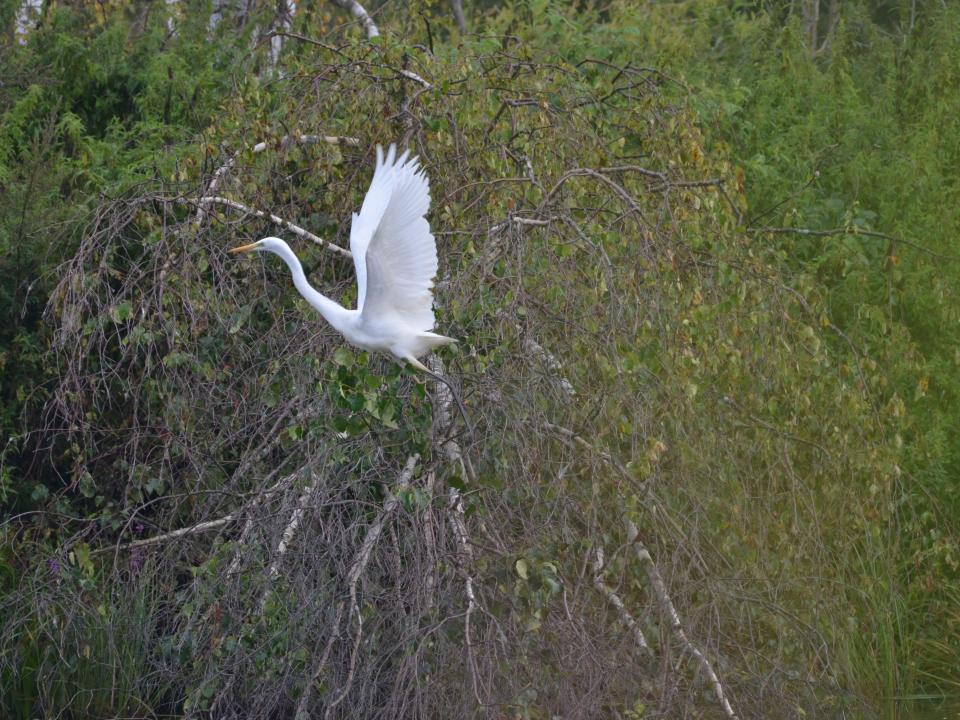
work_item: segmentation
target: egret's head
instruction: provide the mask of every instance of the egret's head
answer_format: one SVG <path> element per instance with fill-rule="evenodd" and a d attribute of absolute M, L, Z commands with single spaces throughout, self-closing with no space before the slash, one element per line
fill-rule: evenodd
<path fill-rule="evenodd" d="M 261 240 L 255 243 L 231 249 L 227 253 L 241 253 L 251 251 L 269 251 L 276 252 L 282 247 L 286 247 L 286 243 L 279 238 L 269 237 Z"/>

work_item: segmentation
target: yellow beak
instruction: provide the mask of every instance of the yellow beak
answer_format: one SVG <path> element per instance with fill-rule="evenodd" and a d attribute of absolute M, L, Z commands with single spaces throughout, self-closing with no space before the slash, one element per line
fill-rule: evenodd
<path fill-rule="evenodd" d="M 234 248 L 228 251 L 228 253 L 238 253 L 245 252 L 253 250 L 257 247 L 258 243 L 253 243 L 255 244 L 251 244 Z"/>

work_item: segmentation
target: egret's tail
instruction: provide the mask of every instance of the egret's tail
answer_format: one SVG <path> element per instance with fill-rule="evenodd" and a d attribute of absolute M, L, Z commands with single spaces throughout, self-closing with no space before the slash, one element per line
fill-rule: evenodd
<path fill-rule="evenodd" d="M 438 347 L 451 343 L 457 343 L 456 339 L 440 335 L 430 332 L 420 332 L 418 337 L 428 349 L 432 349 Z"/>

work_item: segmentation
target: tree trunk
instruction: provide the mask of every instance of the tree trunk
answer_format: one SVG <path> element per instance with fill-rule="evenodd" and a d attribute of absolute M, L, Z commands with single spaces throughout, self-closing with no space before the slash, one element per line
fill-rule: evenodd
<path fill-rule="evenodd" d="M 26 44 L 27 37 L 32 30 L 36 25 L 42 13 L 43 0 L 24 0 L 20 7 L 15 20 L 15 35 L 21 44 Z"/>
<path fill-rule="evenodd" d="M 818 53 L 818 34 L 819 12 L 820 0 L 808 0 L 804 3 L 803 10 L 803 18 L 804 28 L 808 44 L 812 57 L 816 57 Z"/>
<path fill-rule="evenodd" d="M 450 2 L 453 12 L 455 22 L 459 32 L 462 35 L 466 34 L 467 30 L 467 26 L 463 10 L 462 0 L 450 0 Z"/>
<path fill-rule="evenodd" d="M 277 5 L 277 19 L 275 25 L 275 29 L 285 33 L 290 31 L 292 27 L 292 21 L 297 9 L 297 5 L 296 0 L 278 0 Z M 276 35 L 271 38 L 269 68 L 273 74 L 276 70 L 286 37 L 280 35 Z"/>

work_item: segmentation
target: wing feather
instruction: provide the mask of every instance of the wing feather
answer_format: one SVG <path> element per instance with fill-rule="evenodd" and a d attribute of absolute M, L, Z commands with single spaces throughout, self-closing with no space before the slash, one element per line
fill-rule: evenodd
<path fill-rule="evenodd" d="M 350 248 L 353 255 L 358 285 L 358 310 L 362 311 L 366 294 L 367 276 L 366 257 L 369 245 L 390 201 L 394 184 L 395 164 L 404 164 L 409 154 L 408 150 L 397 160 L 395 146 L 391 144 L 385 159 L 381 146 L 376 147 L 377 156 L 375 172 L 359 214 L 353 213 L 350 238 Z"/>
<path fill-rule="evenodd" d="M 430 206 L 429 182 L 415 158 L 408 161 L 406 152 L 392 168 L 392 186 L 389 198 L 366 250 L 365 265 L 365 295 L 361 299 L 362 316 L 366 318 L 382 317 L 395 315 L 412 329 L 423 331 L 433 330 L 435 322 L 433 307 L 433 280 L 437 273 L 438 263 L 435 241 L 425 216 Z M 388 160 L 393 154 L 392 146 Z"/>

